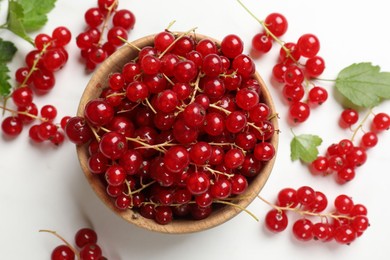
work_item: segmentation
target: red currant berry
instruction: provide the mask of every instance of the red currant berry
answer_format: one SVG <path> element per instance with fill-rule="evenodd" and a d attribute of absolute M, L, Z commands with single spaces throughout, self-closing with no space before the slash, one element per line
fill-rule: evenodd
<path fill-rule="evenodd" d="M 272 47 L 273 41 L 272 37 L 263 32 L 256 34 L 252 39 L 252 45 L 253 49 L 262 53 L 266 53 L 270 51 Z"/>
<path fill-rule="evenodd" d="M 53 260 L 74 260 L 75 258 L 75 253 L 69 246 L 65 245 L 59 245 L 52 251 L 51 258 Z"/>
<path fill-rule="evenodd" d="M 349 196 L 345 195 L 341 194 L 343 195 L 340 195 L 335 198 L 334 205 L 337 211 L 341 214 L 349 214 L 352 210 L 354 206 L 354 204 L 352 200 Z"/>
<path fill-rule="evenodd" d="M 97 243 L 97 234 L 93 229 L 89 228 L 82 228 L 78 230 L 75 235 L 75 241 L 76 245 L 80 248 L 84 247 L 86 244 L 91 243 Z"/>
<path fill-rule="evenodd" d="M 313 227 L 313 223 L 308 219 L 300 219 L 296 221 L 293 226 L 293 233 L 295 237 L 299 240 L 304 241 L 308 241 L 312 239 L 313 237 L 313 233 L 312 231 Z"/>
<path fill-rule="evenodd" d="M 271 13 L 265 18 L 264 23 L 271 32 L 277 37 L 284 35 L 288 28 L 288 24 L 287 20 L 284 15 L 283 15 L 279 13 Z"/>
<path fill-rule="evenodd" d="M 126 30 L 134 29 L 132 28 L 134 27 L 136 20 L 135 16 L 131 11 L 124 9 L 120 10 L 117 10 L 113 16 L 112 21 L 114 26 L 118 26 L 123 28 Z"/>
<path fill-rule="evenodd" d="M 4 119 L 1 124 L 2 130 L 6 135 L 14 137 L 19 135 L 22 132 L 23 126 L 22 120 L 17 117 L 9 116 Z"/>
<path fill-rule="evenodd" d="M 307 75 L 313 78 L 317 77 L 321 75 L 325 69 L 325 62 L 323 58 L 319 56 L 315 56 L 308 59 L 307 60 L 305 64 L 305 71 Z"/>
<path fill-rule="evenodd" d="M 320 48 L 320 44 L 319 40 L 315 35 L 311 34 L 305 34 L 298 38 L 297 45 L 299 50 L 302 56 L 309 58 L 314 57 L 318 52 Z"/>
<path fill-rule="evenodd" d="M 243 52 L 244 47 L 243 42 L 239 36 L 232 34 L 231 34 L 224 37 L 221 42 L 221 50 L 222 54 L 228 58 L 230 58 L 232 59 L 239 55 Z"/>
<path fill-rule="evenodd" d="M 390 117 L 388 114 L 384 113 L 379 113 L 377 114 L 376 114 L 372 122 L 373 126 L 374 129 L 378 131 L 388 130 L 390 127 Z"/>
<path fill-rule="evenodd" d="M 290 105 L 289 112 L 289 117 L 296 123 L 301 123 L 307 120 L 310 114 L 310 108 L 306 103 L 300 102 L 295 102 Z"/>

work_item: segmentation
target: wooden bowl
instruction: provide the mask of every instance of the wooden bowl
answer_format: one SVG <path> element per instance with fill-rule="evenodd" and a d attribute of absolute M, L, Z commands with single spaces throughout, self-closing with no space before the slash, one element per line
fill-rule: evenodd
<path fill-rule="evenodd" d="M 137 226 L 148 230 L 165 233 L 188 233 L 202 231 L 219 225 L 227 221 L 237 215 L 253 201 L 262 189 L 271 173 L 276 156 L 265 164 L 260 173 L 250 182 L 246 192 L 234 203 L 238 206 L 225 206 L 213 211 L 211 215 L 205 219 L 201 220 L 174 220 L 170 223 L 166 225 L 157 224 L 154 220 L 144 218 L 131 209 L 124 211 L 117 210 L 112 199 L 106 194 L 106 190 L 101 180 L 91 173 L 88 168 L 88 144 L 77 146 L 77 154 L 83 172 L 89 183 L 97 195 L 103 202 L 104 204 L 123 219 Z M 85 89 L 80 101 L 77 113 L 78 116 L 83 116 L 86 103 L 91 99 L 99 97 L 103 88 L 107 86 L 107 80 L 110 73 L 116 72 L 120 72 L 124 64 L 133 59 L 137 56 L 138 52 L 135 48 L 125 45 L 119 49 L 113 54 L 95 71 Z M 272 98 L 264 82 L 257 72 L 254 77 L 261 84 L 261 91 L 262 101 L 270 107 L 272 113 L 276 112 Z M 153 45 L 154 35 L 149 35 L 133 42 L 131 44 L 140 48 Z M 278 142 L 278 135 L 275 131 L 275 133 L 270 141 L 277 152 Z M 214 40 L 219 46 L 220 42 L 207 36 L 196 34 L 196 39 L 208 38 Z M 277 130 L 279 125 L 275 116 L 271 121 Z"/>

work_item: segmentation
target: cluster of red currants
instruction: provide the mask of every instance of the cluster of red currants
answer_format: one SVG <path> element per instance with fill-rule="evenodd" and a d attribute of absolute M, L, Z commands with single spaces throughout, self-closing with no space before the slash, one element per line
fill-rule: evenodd
<path fill-rule="evenodd" d="M 7 136 L 14 137 L 19 135 L 23 131 L 23 126 L 32 123 L 35 119 L 39 119 L 40 123 L 30 126 L 29 135 L 34 142 L 42 142 L 48 140 L 55 144 L 59 144 L 63 142 L 64 138 L 64 133 L 52 122 L 57 115 L 57 111 L 55 107 L 51 105 L 45 105 L 39 110 L 37 106 L 34 102 L 34 93 L 42 95 L 47 93 L 55 86 L 55 78 L 54 73 L 62 68 L 66 63 L 68 59 L 68 54 L 65 48 L 71 39 L 71 32 L 65 27 L 61 26 L 54 29 L 51 36 L 43 33 L 39 34 L 35 37 L 35 49 L 29 52 L 26 56 L 24 66 L 16 70 L 15 74 L 15 78 L 19 86 L 13 90 L 10 97 L 17 109 L 10 109 L 3 106 L 3 109 L 13 114 L 3 119 L 1 127 L 3 131 Z M 66 117 L 63 121 L 63 125 L 65 125 Z M 40 116 L 37 115 L 40 111 Z"/>
<path fill-rule="evenodd" d="M 127 40 L 128 36 L 128 31 L 133 28 L 136 20 L 134 14 L 130 11 L 126 9 L 117 10 L 118 6 L 118 0 L 97 0 L 97 7 L 92 7 L 85 12 L 85 21 L 87 25 L 86 30 L 78 35 L 76 39 L 77 46 L 81 51 L 81 57 L 85 60 L 87 70 L 94 70 L 96 66 L 104 61 L 109 56 L 120 46 L 124 44 L 124 40 Z M 105 33 L 106 28 L 108 30 L 106 34 Z"/>
<path fill-rule="evenodd" d="M 76 233 L 74 239 L 76 247 L 74 247 L 62 237 L 54 231 L 48 230 L 41 230 L 41 232 L 46 232 L 51 233 L 61 239 L 64 243 L 54 248 L 51 255 L 51 260 L 72 260 L 76 259 L 85 260 L 106 260 L 107 258 L 103 256 L 101 247 L 97 243 L 98 238 L 97 234 L 93 229 L 89 228 L 80 228 Z"/>
<path fill-rule="evenodd" d="M 367 150 L 377 145 L 378 141 L 378 133 L 390 129 L 390 116 L 386 113 L 379 113 L 372 116 L 372 112 L 370 111 L 355 130 L 352 139 L 343 139 L 337 143 L 334 143 L 328 146 L 326 154 L 318 156 L 310 165 L 310 169 L 313 174 L 329 175 L 335 172 L 335 176 L 338 183 L 343 184 L 355 178 L 355 169 L 365 163 L 367 159 Z M 358 122 L 359 118 L 359 112 L 349 108 L 342 111 L 339 122 L 339 125 L 344 128 L 350 128 Z M 369 131 L 365 131 L 362 135 L 358 144 L 354 144 L 354 139 L 359 130 L 362 130 L 363 125 L 371 114 L 372 119 Z"/>
<path fill-rule="evenodd" d="M 142 48 L 134 59 L 125 64 L 120 72 L 114 72 L 109 76 L 108 84 L 99 97 L 91 100 L 86 104 L 83 117 L 74 117 L 69 120 L 65 130 L 70 140 L 79 145 L 88 143 L 90 156 L 88 160 L 89 171 L 104 181 L 108 195 L 114 198 L 116 207 L 123 210 L 130 208 L 138 210 L 143 217 L 155 219 L 159 224 L 167 224 L 174 218 L 183 218 L 202 219 L 210 215 L 215 204 L 245 192 L 251 179 L 260 173 L 264 165 L 274 158 L 275 148 L 271 141 L 275 131 L 273 123 L 273 112 L 262 97 L 262 85 L 255 77 L 255 65 L 251 58 L 243 53 L 243 42 L 237 35 L 227 35 L 219 45 L 207 38 L 197 39 L 196 34 L 177 34 L 167 31 L 156 34 L 153 45 Z"/>
<path fill-rule="evenodd" d="M 270 51 L 275 40 L 281 45 L 278 61 L 273 68 L 273 77 L 277 83 L 284 84 L 282 91 L 283 98 L 289 105 L 289 119 L 296 123 L 300 123 L 306 121 L 310 114 L 311 109 L 323 103 L 328 99 L 328 91 L 323 87 L 314 85 L 310 80 L 322 74 L 325 68 L 325 63 L 322 57 L 317 55 L 320 49 L 320 40 L 313 34 L 302 34 L 296 43 L 292 42 L 283 43 L 278 38 L 286 33 L 288 26 L 287 20 L 282 14 L 276 13 L 271 13 L 266 17 L 264 21 L 260 21 L 264 29 L 263 31 L 255 35 L 252 39 L 252 46 L 254 50 L 262 53 L 266 53 Z"/>
<path fill-rule="evenodd" d="M 277 196 L 277 200 L 276 205 L 272 205 L 273 209 L 268 212 L 265 218 L 265 224 L 268 229 L 273 232 L 280 232 L 285 230 L 288 225 L 288 217 L 286 212 L 291 211 L 296 213 L 303 217 L 295 220 L 292 229 L 293 234 L 298 240 L 303 241 L 317 240 L 325 242 L 334 241 L 341 244 L 349 244 L 364 233 L 369 226 L 369 221 L 367 217 L 367 210 L 365 206 L 361 204 L 355 204 L 349 196 L 343 194 L 336 197 L 334 201 L 334 212 L 328 213 L 321 213 L 328 207 L 328 200 L 325 194 L 308 186 L 303 186 L 297 189 L 287 188 L 280 190 Z M 316 222 L 311 218 L 320 218 L 320 222 Z"/>

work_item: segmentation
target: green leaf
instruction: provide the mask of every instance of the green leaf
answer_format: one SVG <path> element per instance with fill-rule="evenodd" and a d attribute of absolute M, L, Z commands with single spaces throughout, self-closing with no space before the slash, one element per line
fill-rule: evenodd
<path fill-rule="evenodd" d="M 380 66 L 374 66 L 370 63 L 366 63 L 355 63 L 345 68 L 338 74 L 335 87 L 344 97 L 357 106 L 369 108 L 377 105 L 384 99 L 390 99 L 390 72 L 380 72 Z"/>
<path fill-rule="evenodd" d="M 4 40 L 0 38 L 0 62 L 7 62 L 11 61 L 13 57 L 17 50 L 17 49 L 13 43 L 8 41 L 4 41 Z"/>
<path fill-rule="evenodd" d="M 47 15 L 55 6 L 56 0 L 16 0 L 22 6 L 23 10 L 24 17 L 22 22 L 24 27 L 27 32 L 35 31 L 43 27 L 46 23 L 48 19 Z"/>
<path fill-rule="evenodd" d="M 14 33 L 32 44 L 34 44 L 33 40 L 28 36 L 24 27 L 23 22 L 24 17 L 23 8 L 19 3 L 13 0 L 10 0 L 9 3 L 8 11 L 7 24 L 7 28 Z"/>
<path fill-rule="evenodd" d="M 6 96 L 10 93 L 11 87 L 10 83 L 8 81 L 10 78 L 8 74 L 9 70 L 5 63 L 0 63 L 0 95 L 2 96 Z"/>
<path fill-rule="evenodd" d="M 299 159 L 303 161 L 304 162 L 309 163 L 316 159 L 319 153 L 317 147 L 322 143 L 322 139 L 319 136 L 307 134 L 301 134 L 303 135 L 294 136 L 290 144 L 291 154 L 291 160 L 294 161 Z"/>

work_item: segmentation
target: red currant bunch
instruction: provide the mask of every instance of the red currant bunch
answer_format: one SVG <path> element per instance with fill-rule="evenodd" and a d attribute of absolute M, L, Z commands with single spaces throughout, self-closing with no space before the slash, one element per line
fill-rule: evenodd
<path fill-rule="evenodd" d="M 124 41 L 128 39 L 129 30 L 133 29 L 134 25 L 136 21 L 135 16 L 130 10 L 124 9 L 118 9 L 119 0 L 97 0 L 97 7 L 91 7 L 86 11 L 84 16 L 87 26 L 86 30 L 80 33 L 77 37 L 76 42 L 78 47 L 81 51 L 81 57 L 85 60 L 87 70 L 94 70 L 97 65 L 101 63 L 115 51 L 120 46 L 124 44 Z"/>
<path fill-rule="evenodd" d="M 317 55 L 320 48 L 320 43 L 317 37 L 313 34 L 305 34 L 300 36 L 297 42 L 289 42 L 284 44 L 281 48 L 279 54 L 279 61 L 273 68 L 273 77 L 278 83 L 283 84 L 282 93 L 283 97 L 289 105 L 289 117 L 293 122 L 298 123 L 306 121 L 310 114 L 311 109 L 325 102 L 328 97 L 328 93 L 326 89 L 311 82 L 311 79 L 320 76 L 325 68 L 324 59 Z"/>
<path fill-rule="evenodd" d="M 378 141 L 378 134 L 390 128 L 390 116 L 386 113 L 382 112 L 375 115 L 372 118 L 371 124 L 368 131 L 363 131 L 363 133 L 360 137 L 360 141 L 354 142 L 360 129 L 361 131 L 364 124 L 372 113 L 370 110 L 367 115 L 355 130 L 351 139 L 343 139 L 336 143 L 333 143 L 327 147 L 327 151 L 325 155 L 319 155 L 310 165 L 310 169 L 313 174 L 329 175 L 335 172 L 335 176 L 338 183 L 343 184 L 355 178 L 355 174 L 356 168 L 362 165 L 367 161 L 367 151 L 377 145 Z M 359 113 L 354 109 L 347 108 L 342 111 L 339 121 L 340 126 L 349 128 L 356 124 L 359 120 Z"/>
<path fill-rule="evenodd" d="M 64 243 L 54 248 L 51 254 L 51 260 L 72 260 L 76 259 L 85 260 L 106 260 L 107 258 L 103 256 L 102 250 L 97 242 L 98 238 L 97 234 L 93 229 L 89 228 L 82 228 L 77 231 L 75 235 L 74 240 L 76 247 L 73 246 L 61 236 L 57 232 L 50 230 L 42 230 L 39 232 L 47 232 L 52 234 L 59 238 L 62 242 Z"/>
<path fill-rule="evenodd" d="M 16 81 L 19 85 L 11 92 L 10 97 L 16 108 L 2 107 L 5 111 L 11 112 L 11 115 L 4 118 L 1 125 L 3 133 L 10 137 L 18 136 L 22 131 L 24 126 L 28 125 L 36 119 L 39 119 L 40 123 L 29 127 L 29 135 L 34 142 L 42 142 L 48 140 L 57 145 L 62 143 L 64 139 L 64 135 L 62 131 L 53 121 L 57 115 L 57 109 L 52 105 L 45 105 L 39 110 L 34 101 L 34 93 L 41 95 L 49 92 L 54 86 L 56 81 L 54 73 L 64 67 L 68 59 L 68 54 L 65 48 L 71 39 L 71 32 L 65 27 L 61 26 L 54 29 L 51 35 L 42 33 L 37 35 L 34 40 L 36 48 L 27 54 L 25 60 L 25 65 L 16 70 L 15 75 Z"/>
<path fill-rule="evenodd" d="M 283 97 L 289 106 L 288 115 L 289 120 L 293 123 L 301 123 L 307 120 L 310 115 L 311 109 L 325 102 L 328 98 L 328 93 L 326 89 L 320 86 L 317 86 L 310 80 L 321 75 L 325 68 L 325 63 L 323 58 L 318 55 L 320 48 L 320 42 L 316 35 L 309 33 L 301 35 L 296 42 L 284 42 L 278 38 L 282 36 L 287 32 L 288 26 L 288 22 L 285 16 L 279 13 L 271 13 L 263 20 L 258 19 L 241 1 L 238 1 L 247 12 L 261 24 L 262 30 L 252 38 L 252 47 L 256 52 L 265 53 L 269 52 L 273 46 L 273 42 L 277 42 L 281 47 L 279 51 L 278 61 L 273 68 L 272 74 L 275 81 L 283 85 L 282 92 Z"/>
<path fill-rule="evenodd" d="M 137 56 L 127 62 L 120 71 L 111 73 L 107 84 L 98 98 L 91 99 L 85 106 L 83 117 L 74 117 L 69 120 L 65 129 L 68 136 L 74 143 L 87 145 L 89 153 L 88 166 L 90 172 L 103 180 L 108 196 L 112 197 L 117 208 L 121 210 L 133 209 L 146 218 L 154 219 L 158 224 L 167 224 L 177 218 L 203 219 L 210 215 L 216 205 L 244 193 L 252 179 L 261 172 L 262 168 L 274 158 L 276 152 L 273 143 L 275 115 L 262 96 L 263 87 L 255 76 L 255 65 L 251 58 L 243 53 L 243 41 L 236 35 L 228 35 L 218 44 L 206 37 L 199 39 L 196 34 L 186 33 L 180 35 L 166 30 L 155 35 L 153 43 L 140 49 Z"/>
<path fill-rule="evenodd" d="M 361 204 L 355 204 L 349 196 L 343 194 L 336 197 L 334 201 L 334 211 L 327 213 L 324 212 L 328 205 L 328 200 L 325 194 L 308 186 L 303 186 L 296 189 L 288 187 L 279 191 L 276 204 L 271 206 L 274 207 L 266 214 L 265 223 L 267 229 L 275 233 L 281 232 L 287 228 L 289 222 L 287 212 L 293 212 L 298 213 L 301 218 L 295 219 L 292 227 L 292 231 L 296 239 L 303 241 L 318 240 L 324 242 L 335 241 L 341 244 L 350 244 L 358 237 L 362 235 L 369 226 L 369 221 L 367 217 L 367 210 L 365 206 Z M 318 217 L 320 221 L 313 219 Z"/>

